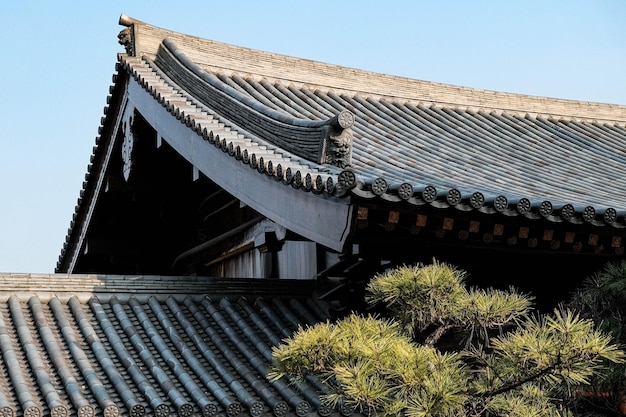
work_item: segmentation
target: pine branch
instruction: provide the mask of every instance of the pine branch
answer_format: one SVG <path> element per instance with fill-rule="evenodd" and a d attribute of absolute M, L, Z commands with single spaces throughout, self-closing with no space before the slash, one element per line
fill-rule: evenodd
<path fill-rule="evenodd" d="M 424 344 L 430 347 L 433 347 L 444 334 L 451 329 L 456 327 L 458 327 L 452 324 L 445 324 L 440 326 L 434 331 L 426 337 Z"/>

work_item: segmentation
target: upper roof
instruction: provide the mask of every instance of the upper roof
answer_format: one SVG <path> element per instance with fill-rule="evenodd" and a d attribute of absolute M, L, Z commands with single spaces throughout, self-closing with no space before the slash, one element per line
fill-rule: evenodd
<path fill-rule="evenodd" d="M 189 61 L 208 73 L 221 74 L 225 77 L 239 76 L 246 80 L 263 84 L 264 80 L 287 87 L 305 88 L 320 95 L 347 94 L 373 100 L 394 100 L 402 104 L 406 100 L 410 100 L 412 104 L 435 105 L 439 107 L 455 107 L 461 110 L 506 111 L 521 115 L 537 115 L 553 118 L 579 119 L 626 123 L 626 107 L 609 104 L 576 101 L 498 92 L 425 81 L 377 73 L 227 44 L 176 32 L 154 26 L 122 14 L 119 24 L 133 28 L 133 40 L 129 51 L 133 56 L 155 60 L 164 40 L 168 39 Z M 278 91 L 265 92 L 259 85 L 253 84 L 270 100 L 285 102 L 283 109 L 290 111 L 298 105 L 282 97 Z M 303 115 L 303 119 L 318 119 L 311 114 Z M 345 104 L 342 108 L 351 108 L 350 104 Z M 264 104 L 272 106 L 267 100 Z M 400 112 L 397 117 L 402 119 Z"/>
<path fill-rule="evenodd" d="M 270 219 L 279 216 L 283 226 L 338 251 L 346 244 L 345 219 L 327 227 L 303 225 L 298 212 L 316 201 L 326 201 L 322 209 L 332 213 L 340 205 L 353 201 L 435 207 L 544 220 L 595 227 L 610 226 L 611 233 L 621 237 L 626 213 L 626 106 L 566 100 L 482 90 L 392 76 L 239 47 L 167 30 L 121 15 L 120 24 L 128 27 L 118 36 L 127 51 L 118 55 L 120 75 L 129 74 L 151 99 L 189 131 L 223 151 L 231 160 L 216 167 L 207 165 L 208 153 L 186 140 L 177 143 L 183 131 L 164 128 L 162 134 L 194 167 Z M 243 193 L 236 182 L 244 177 L 241 164 L 253 167 L 259 176 L 270 177 L 287 188 L 274 196 Z M 289 211 L 281 201 L 293 188 L 312 192 L 317 198 L 299 196 L 291 200 L 298 205 Z M 73 221 L 68 234 L 68 242 L 82 234 Z M 102 134 L 115 122 L 109 112 L 103 119 Z M 246 181 L 256 187 L 251 170 L 246 170 Z M 77 214 L 86 210 L 81 204 L 90 204 L 78 199 Z M 155 107 L 145 107 L 144 113 L 156 113 Z M 145 98 L 135 100 L 137 107 L 146 104 Z M 153 126 L 165 123 L 154 115 Z M 351 216 L 343 211 L 333 217 Z"/>

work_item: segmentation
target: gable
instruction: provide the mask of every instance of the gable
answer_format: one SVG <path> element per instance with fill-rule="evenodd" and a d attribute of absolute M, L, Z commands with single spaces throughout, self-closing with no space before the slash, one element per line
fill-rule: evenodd
<path fill-rule="evenodd" d="M 358 275 L 369 276 L 386 265 L 428 260 L 432 256 L 466 265 L 488 263 L 499 269 L 498 254 L 519 255 L 520 278 L 531 271 L 520 267 L 536 264 L 535 259 L 547 259 L 567 276 L 586 264 L 595 271 L 604 263 L 624 256 L 624 184 L 626 161 L 622 147 L 625 134 L 626 109 L 621 106 L 500 93 L 395 77 L 247 49 L 169 31 L 122 16 L 124 53 L 119 54 L 118 71 L 83 192 L 56 270 L 88 273 L 90 267 L 121 273 L 207 273 L 228 254 L 267 259 L 264 253 L 279 254 L 284 241 L 311 243 L 315 248 L 307 258 L 322 272 L 342 257 L 365 267 Z M 105 249 L 95 256 L 91 242 L 110 242 L 126 228 L 130 231 L 123 240 L 141 238 L 122 254 L 131 260 L 115 264 Z M 153 193 L 138 210 L 129 205 L 118 189 L 130 189 L 135 202 L 152 187 Z M 255 236 L 231 238 L 262 219 L 269 228 Z M 137 141 L 137 152 L 125 160 L 123 149 L 131 137 Z M 163 217 L 164 202 L 179 201 L 179 212 Z M 142 248 L 147 264 L 141 266 L 131 248 Z M 199 207 L 221 215 L 201 216 Z M 165 175 L 174 166 L 180 174 Z M 142 175 L 154 183 L 137 181 Z M 326 263 L 325 254 L 337 254 Z M 536 266 L 535 271 L 555 274 Z M 231 248 L 215 246 L 216 240 Z M 121 250 L 124 244 L 108 245 Z"/>

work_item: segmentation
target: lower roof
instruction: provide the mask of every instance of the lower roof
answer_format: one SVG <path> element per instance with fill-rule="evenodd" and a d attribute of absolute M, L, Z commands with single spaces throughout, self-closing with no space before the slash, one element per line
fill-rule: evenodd
<path fill-rule="evenodd" d="M 283 380 L 271 382 L 266 378 L 273 348 L 299 327 L 329 319 L 328 313 L 311 297 L 312 281 L 283 281 L 220 279 L 192 277 L 4 274 L 0 278 L 0 358 L 4 366 L 0 367 L 0 415 L 5 416 L 119 416 L 162 416 L 223 415 L 280 416 L 327 415 L 334 411 L 320 405 L 318 386 L 313 382 L 298 389 Z"/>

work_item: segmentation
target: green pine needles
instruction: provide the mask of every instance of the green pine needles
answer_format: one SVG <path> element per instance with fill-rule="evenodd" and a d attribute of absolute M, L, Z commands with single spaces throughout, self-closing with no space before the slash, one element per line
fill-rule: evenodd
<path fill-rule="evenodd" d="M 605 371 L 608 363 L 624 363 L 624 353 L 612 340 L 611 336 L 598 329 L 593 321 L 561 307 L 549 315 L 534 314 L 532 298 L 515 290 L 468 289 L 465 283 L 465 272 L 447 264 L 435 261 L 429 265 L 403 266 L 376 276 L 368 283 L 366 299 L 371 306 L 384 305 L 388 314 L 380 316 L 351 314 L 336 322 L 327 322 L 301 329 L 273 350 L 274 363 L 268 376 L 273 379 L 287 378 L 296 385 L 307 378 L 317 378 L 323 386 L 322 400 L 332 406 L 352 407 L 365 415 L 420 417 L 502 416 L 511 417 L 547 416 L 574 416 L 569 406 L 575 393 Z"/>

